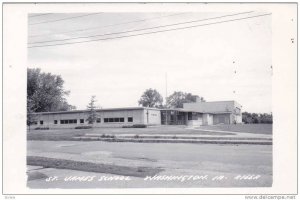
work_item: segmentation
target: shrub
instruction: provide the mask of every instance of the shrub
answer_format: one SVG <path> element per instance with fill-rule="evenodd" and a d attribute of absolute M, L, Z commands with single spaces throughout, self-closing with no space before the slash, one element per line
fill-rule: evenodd
<path fill-rule="evenodd" d="M 135 124 L 134 123 L 133 128 L 145 128 L 148 127 L 144 124 Z"/>
<path fill-rule="evenodd" d="M 104 138 L 116 138 L 116 136 L 114 135 L 109 135 L 103 134 L 99 137 Z"/>
<path fill-rule="evenodd" d="M 49 127 L 38 127 L 36 128 L 34 129 L 36 130 L 49 130 Z"/>
<path fill-rule="evenodd" d="M 75 129 L 91 129 L 93 127 L 91 126 L 79 126 L 75 127 Z"/>
<path fill-rule="evenodd" d="M 134 124 L 132 125 L 123 125 L 122 128 L 145 128 L 148 126 L 144 124 Z"/>

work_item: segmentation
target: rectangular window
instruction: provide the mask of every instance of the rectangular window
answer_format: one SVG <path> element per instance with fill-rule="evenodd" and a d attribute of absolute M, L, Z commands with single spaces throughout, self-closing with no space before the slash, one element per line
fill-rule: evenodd
<path fill-rule="evenodd" d="M 66 120 L 60 120 L 60 124 L 77 124 L 77 119 L 68 119 Z"/>
<path fill-rule="evenodd" d="M 133 122 L 133 117 L 128 117 L 128 122 Z"/>
<path fill-rule="evenodd" d="M 67 121 L 69 122 L 67 123 L 72 124 L 77 124 L 77 119 L 72 119 Z"/>
<path fill-rule="evenodd" d="M 104 118 L 104 123 L 108 123 L 119 122 L 124 122 L 124 118 Z"/>
<path fill-rule="evenodd" d="M 188 120 L 192 120 L 192 112 L 188 112 Z"/>
<path fill-rule="evenodd" d="M 57 120 L 54 120 L 54 124 L 57 124 Z"/>
<path fill-rule="evenodd" d="M 84 119 L 80 119 L 80 123 L 84 123 Z"/>
<path fill-rule="evenodd" d="M 97 118 L 96 122 L 99 123 L 101 123 L 101 118 Z"/>
<path fill-rule="evenodd" d="M 43 125 L 43 121 L 41 119 L 40 124 L 41 125 Z"/>

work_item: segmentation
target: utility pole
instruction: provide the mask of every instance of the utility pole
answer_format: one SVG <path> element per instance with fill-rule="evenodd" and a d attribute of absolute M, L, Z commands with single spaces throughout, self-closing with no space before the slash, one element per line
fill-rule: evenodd
<path fill-rule="evenodd" d="M 165 95 L 166 106 L 166 113 L 165 118 L 166 116 L 166 125 L 168 125 L 168 117 L 167 102 L 167 96 L 168 98 L 167 94 L 168 96 L 167 85 L 168 87 L 167 82 L 167 71 L 165 74 L 165 85 L 166 89 L 165 87 L 166 91 L 166 97 Z"/>
<path fill-rule="evenodd" d="M 168 93 L 167 88 L 168 87 L 167 82 L 167 71 L 165 74 L 165 85 L 166 89 L 165 87 L 166 93 L 166 97 L 165 98 L 167 103 L 167 97 Z"/>

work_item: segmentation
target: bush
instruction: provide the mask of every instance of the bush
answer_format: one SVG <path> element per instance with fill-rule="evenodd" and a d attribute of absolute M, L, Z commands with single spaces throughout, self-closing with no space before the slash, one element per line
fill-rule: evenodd
<path fill-rule="evenodd" d="M 116 136 L 114 135 L 109 135 L 103 134 L 99 137 L 104 138 L 116 138 Z"/>
<path fill-rule="evenodd" d="M 133 128 L 145 128 L 148 127 L 144 124 L 135 124 L 134 123 Z"/>
<path fill-rule="evenodd" d="M 132 125 L 123 125 L 122 128 L 145 128 L 148 126 L 144 124 L 134 124 Z"/>
<path fill-rule="evenodd" d="M 49 130 L 49 127 L 38 127 L 36 128 L 34 129 L 36 130 Z"/>
<path fill-rule="evenodd" d="M 75 129 L 91 129 L 93 127 L 91 126 L 79 126 L 75 127 Z"/>

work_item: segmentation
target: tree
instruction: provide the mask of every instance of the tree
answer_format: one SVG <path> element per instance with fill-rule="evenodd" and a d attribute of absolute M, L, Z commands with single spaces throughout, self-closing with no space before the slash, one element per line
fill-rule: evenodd
<path fill-rule="evenodd" d="M 156 107 L 158 108 L 162 106 L 163 100 L 162 96 L 160 94 L 157 90 L 153 89 L 150 88 L 145 91 L 138 102 L 138 103 L 144 107 Z"/>
<path fill-rule="evenodd" d="M 88 121 L 89 124 L 94 124 L 94 123 L 97 119 L 96 107 L 95 102 L 96 104 L 96 96 L 92 96 L 90 102 L 87 107 L 88 113 L 88 117 L 86 121 Z"/>
<path fill-rule="evenodd" d="M 271 112 L 271 114 L 263 113 L 264 114 L 253 113 L 243 112 L 242 115 L 242 121 L 247 124 L 255 123 L 256 125 L 256 123 L 265 124 L 272 124 L 273 122 L 273 117 Z"/>
<path fill-rule="evenodd" d="M 32 108 L 33 105 L 31 101 L 28 101 L 27 104 L 27 125 L 30 132 L 30 129 L 31 125 L 35 123 L 36 121 L 36 117 L 33 113 Z"/>
<path fill-rule="evenodd" d="M 199 99 L 203 102 L 205 101 L 203 97 L 199 97 L 198 95 L 192 95 L 194 94 L 179 91 L 175 91 L 175 92 L 168 97 L 167 96 L 167 101 L 166 103 L 167 107 L 182 108 L 183 108 L 183 103 L 187 103 L 196 102 L 198 98 Z"/>
<path fill-rule="evenodd" d="M 69 95 L 70 92 L 65 90 L 63 86 L 64 85 L 64 81 L 60 75 L 53 75 L 55 74 L 41 72 L 40 68 L 33 68 L 35 69 L 28 68 L 27 73 L 27 108 L 30 107 L 30 112 L 40 112 L 61 111 L 65 111 L 75 109 L 74 106 L 68 104 L 65 97 Z"/>

